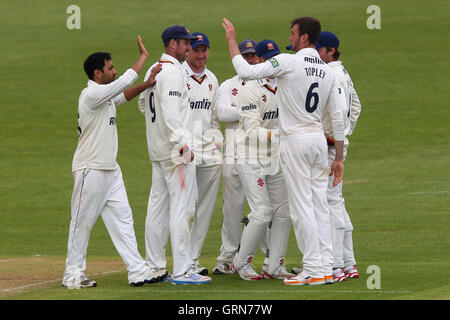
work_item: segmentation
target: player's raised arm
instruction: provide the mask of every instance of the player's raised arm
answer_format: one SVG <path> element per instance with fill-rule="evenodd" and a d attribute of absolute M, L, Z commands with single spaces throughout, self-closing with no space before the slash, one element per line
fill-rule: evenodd
<path fill-rule="evenodd" d="M 149 55 L 143 44 L 141 37 L 138 35 L 138 46 L 140 54 L 138 59 L 122 76 L 115 80 L 115 76 L 116 72 L 114 66 L 111 62 L 110 55 L 107 58 L 109 62 L 107 64 L 106 58 L 104 67 L 100 70 L 94 70 L 94 74 L 91 79 L 101 85 L 94 90 L 90 90 L 85 99 L 85 102 L 88 107 L 92 109 L 101 105 L 106 101 L 110 99 L 114 99 L 115 104 L 119 105 L 132 99 L 130 92 L 128 98 L 124 93 L 125 89 L 131 86 L 136 80 Z"/>
<path fill-rule="evenodd" d="M 222 24 L 225 31 L 226 38 L 229 48 L 230 54 L 234 68 L 241 79 L 246 80 L 261 79 L 267 77 L 276 77 L 284 73 L 286 66 L 281 65 L 280 61 L 274 58 L 267 60 L 266 62 L 254 65 L 250 65 L 240 54 L 238 45 L 236 41 L 236 37 L 235 30 L 233 25 L 228 19 L 224 18 Z"/>
<path fill-rule="evenodd" d="M 149 56 L 149 55 L 144 45 L 141 37 L 139 36 L 137 36 L 138 42 L 138 46 L 140 54 L 139 58 L 138 59 L 131 68 L 132 69 L 137 73 L 139 74 L 140 73 L 145 62 Z"/>
<path fill-rule="evenodd" d="M 226 37 L 226 39 L 228 43 L 231 59 L 240 54 L 240 53 L 237 42 L 236 41 L 236 37 L 235 30 L 233 25 L 228 19 L 224 18 L 223 19 L 222 25 L 225 31 Z"/>

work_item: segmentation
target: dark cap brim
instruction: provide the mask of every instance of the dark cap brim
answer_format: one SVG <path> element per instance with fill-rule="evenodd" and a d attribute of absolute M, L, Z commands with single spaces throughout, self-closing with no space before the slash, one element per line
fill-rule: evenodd
<path fill-rule="evenodd" d="M 206 47 L 210 48 L 209 44 L 208 44 L 205 42 L 194 42 L 196 43 L 191 43 L 191 47 L 194 49 L 199 46 L 201 45 L 205 45 Z"/>
<path fill-rule="evenodd" d="M 253 48 L 249 48 L 245 49 L 241 51 L 240 52 L 241 56 L 242 54 L 251 53 L 255 53 L 255 49 Z"/>
<path fill-rule="evenodd" d="M 179 36 L 178 38 L 182 39 L 186 39 L 190 40 L 197 39 L 197 37 L 191 34 L 187 35 Z"/>

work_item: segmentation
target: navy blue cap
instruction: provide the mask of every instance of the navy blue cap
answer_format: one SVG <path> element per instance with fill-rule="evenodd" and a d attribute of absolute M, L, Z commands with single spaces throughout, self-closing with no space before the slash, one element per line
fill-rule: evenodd
<path fill-rule="evenodd" d="M 195 36 L 195 39 L 192 39 L 190 43 L 193 50 L 194 49 L 200 45 L 204 45 L 210 48 L 209 40 L 207 36 L 205 34 L 198 32 L 192 33 L 192 35 Z"/>
<path fill-rule="evenodd" d="M 187 39 L 191 40 L 196 38 L 196 37 L 192 35 L 186 27 L 178 25 L 174 25 L 165 29 L 162 34 L 162 39 L 164 43 L 168 43 L 171 39 Z"/>
<path fill-rule="evenodd" d="M 238 47 L 241 55 L 248 53 L 255 53 L 255 50 L 257 43 L 255 40 L 251 39 L 247 39 L 239 43 Z"/>
<path fill-rule="evenodd" d="M 322 47 L 329 47 L 336 48 L 336 50 L 339 46 L 339 40 L 337 36 L 331 32 L 327 31 L 323 31 L 322 33 L 321 31 L 319 38 L 317 42 L 316 47 L 318 49 Z"/>
<path fill-rule="evenodd" d="M 276 55 L 280 53 L 279 49 L 276 43 L 277 42 L 275 42 L 271 40 L 265 39 L 257 43 L 255 50 L 255 54 L 267 60 Z"/>

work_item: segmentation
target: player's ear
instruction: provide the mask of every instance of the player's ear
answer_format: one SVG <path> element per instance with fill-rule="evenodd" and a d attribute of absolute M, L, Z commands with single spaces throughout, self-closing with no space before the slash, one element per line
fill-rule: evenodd
<path fill-rule="evenodd" d="M 178 43 L 176 39 L 171 39 L 169 43 L 169 46 L 172 48 L 176 48 L 176 47 Z"/>
<path fill-rule="evenodd" d="M 103 71 L 99 69 L 95 69 L 93 73 L 94 79 L 100 79 L 102 77 Z"/>
<path fill-rule="evenodd" d="M 300 37 L 301 41 L 305 42 L 309 42 L 309 35 L 306 33 L 302 34 Z"/>

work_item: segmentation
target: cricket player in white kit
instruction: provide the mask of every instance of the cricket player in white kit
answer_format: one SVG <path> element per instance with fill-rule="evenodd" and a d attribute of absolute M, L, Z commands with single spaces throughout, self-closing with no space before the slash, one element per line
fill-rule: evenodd
<path fill-rule="evenodd" d="M 207 234 L 218 194 L 222 164 L 222 154 L 223 136 L 220 130 L 220 123 L 216 114 L 216 102 L 219 85 L 217 79 L 213 73 L 206 68 L 210 46 L 208 37 L 202 33 L 196 32 L 191 35 L 197 37 L 191 41 L 191 49 L 188 54 L 188 58 L 182 65 L 185 73 L 188 96 L 189 110 L 193 120 L 193 126 L 192 130 L 193 138 L 192 150 L 194 154 L 194 162 L 196 166 L 196 177 L 198 193 L 197 208 L 193 222 L 190 237 L 195 271 L 202 275 L 208 275 L 208 270 L 200 264 L 199 260 L 203 244 Z"/>
<path fill-rule="evenodd" d="M 96 281 L 88 279 L 85 274 L 87 249 L 90 233 L 99 215 L 101 215 L 112 241 L 127 267 L 129 285 L 137 286 L 162 280 L 168 274 L 163 271 L 153 272 L 139 254 L 133 226 L 133 219 L 124 184 L 120 167 L 116 161 L 118 146 L 116 119 L 116 106 L 124 103 L 132 99 L 145 89 L 154 85 L 157 69 L 150 75 L 148 80 L 137 86 L 127 89 L 136 80 L 148 56 L 147 52 L 140 37 L 138 37 L 140 56 L 136 63 L 115 81 L 116 72 L 109 53 L 98 52 L 91 55 L 84 61 L 84 69 L 89 78 L 88 85 L 80 94 L 78 108 L 78 126 L 79 138 L 72 165 L 72 169 L 74 180 L 74 187 L 71 204 L 71 219 L 68 240 L 68 247 L 66 265 L 62 283 L 66 288 L 75 289 L 97 286 Z"/>
<path fill-rule="evenodd" d="M 192 151 L 192 115 L 189 110 L 187 90 L 183 68 L 180 62 L 186 60 L 188 51 L 191 50 L 190 40 L 195 39 L 184 26 L 175 25 L 165 29 L 162 34 L 165 50 L 160 59 L 147 71 L 146 78 L 150 75 L 152 69 L 158 64 L 162 64 L 162 69 L 156 78 L 157 85 L 141 94 L 139 98 L 139 109 L 144 113 L 146 122 L 146 131 L 149 156 L 152 163 L 152 183 L 149 198 L 146 222 L 146 257 L 148 265 L 156 270 L 166 270 L 166 248 L 170 234 L 173 259 L 173 265 L 172 284 L 202 284 L 211 282 L 211 277 L 198 275 L 193 269 L 194 265 L 190 240 L 190 231 L 189 220 L 194 216 L 197 192 L 195 163 L 191 163 L 194 157 Z"/>
<path fill-rule="evenodd" d="M 337 185 L 343 178 L 343 155 L 344 123 L 341 106 L 336 99 L 336 81 L 332 71 L 320 58 L 314 47 L 320 34 L 320 23 L 316 18 L 304 17 L 292 21 L 290 41 L 296 54 L 281 54 L 262 63 L 251 66 L 240 56 L 235 39 L 234 26 L 226 19 L 222 20 L 229 46 L 233 64 L 239 76 L 244 79 L 276 78 L 279 92 L 280 142 L 280 160 L 286 183 L 291 217 L 299 248 L 303 254 L 303 270 L 299 275 L 283 280 L 286 285 L 314 285 L 328 283 L 333 283 L 332 270 L 333 259 L 332 250 L 330 216 L 327 203 L 328 163 L 327 145 L 321 122 L 323 110 L 328 110 L 332 121 L 336 150 L 336 158 L 331 167 L 331 173 L 334 177 L 333 186 Z"/>
<path fill-rule="evenodd" d="M 242 224 L 244 216 L 244 208 L 246 199 L 241 178 L 238 172 L 237 156 L 236 131 L 239 127 L 239 121 L 240 115 L 237 106 L 237 102 L 240 94 L 249 81 L 241 80 L 237 75 L 232 78 L 225 80 L 220 86 L 217 101 L 217 114 L 219 120 L 226 123 L 226 132 L 224 153 L 223 174 L 223 218 L 221 230 L 221 237 L 222 243 L 216 265 L 213 269 L 213 273 L 220 274 L 229 274 L 234 272 L 230 268 L 234 257 L 239 247 L 242 231 Z M 249 64 L 254 64 L 259 63 L 258 59 L 255 54 L 255 50 L 257 43 L 254 39 L 246 39 L 239 43 L 239 49 L 241 54 Z M 261 246 L 262 251 L 266 251 L 267 246 L 263 240 Z"/>
<path fill-rule="evenodd" d="M 333 274 L 334 281 L 343 281 L 347 278 L 358 278 L 359 276 L 354 255 L 352 235 L 353 226 L 345 207 L 345 203 L 342 191 L 342 182 L 335 187 L 332 186 L 332 178 L 329 179 L 327 196 L 331 215 L 333 242 L 333 251 L 334 255 Z M 358 96 L 355 90 L 350 76 L 340 60 L 338 61 L 340 54 L 338 50 L 339 46 L 339 40 L 336 35 L 328 31 L 323 31 L 320 35 L 316 48 L 322 60 L 330 66 L 336 77 L 338 88 L 338 98 L 343 101 L 344 129 L 345 134 L 344 147 L 344 160 L 345 160 L 349 143 L 348 138 L 354 130 L 361 111 L 361 104 Z M 325 111 L 323 124 L 328 144 L 328 150 L 329 166 L 336 153 L 333 131 L 329 115 Z"/>
<path fill-rule="evenodd" d="M 279 106 L 276 94 L 277 90 L 276 79 L 261 79 L 263 80 L 252 81 L 244 88 L 240 96 L 238 108 L 240 112 L 240 128 L 246 133 L 238 136 L 238 155 L 243 163 L 238 165 L 238 169 L 251 210 L 248 223 L 242 234 L 239 252 L 236 254 L 232 268 L 245 280 L 274 279 L 285 279 L 291 276 L 286 270 L 284 261 L 291 225 L 287 193 L 278 157 L 278 125 Z M 269 235 L 268 248 L 269 255 L 267 263 L 260 274 L 256 273 L 251 265 L 259 242 L 266 234 L 269 225 L 271 226 Z M 280 53 L 277 44 L 270 40 L 263 40 L 257 44 L 255 52 L 260 59 L 264 61 Z"/>

